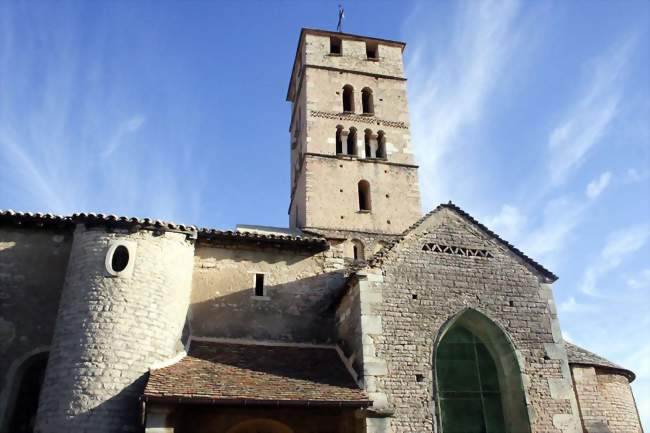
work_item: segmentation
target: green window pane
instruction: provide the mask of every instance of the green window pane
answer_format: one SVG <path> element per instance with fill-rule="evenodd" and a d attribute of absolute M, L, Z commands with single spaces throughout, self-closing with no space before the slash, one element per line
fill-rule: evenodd
<path fill-rule="evenodd" d="M 441 403 L 442 413 L 442 423 L 444 433 L 485 433 L 483 425 L 484 425 L 482 411 L 482 407 L 480 397 L 478 396 L 473 398 L 464 398 L 460 399 L 448 398 L 442 399 Z"/>
<path fill-rule="evenodd" d="M 484 414 L 487 430 L 486 428 L 487 433 L 505 433 L 503 413 L 501 402 L 501 396 L 497 394 L 483 396 Z"/>
<path fill-rule="evenodd" d="M 482 343 L 478 342 L 476 346 L 476 350 L 478 358 L 478 363 L 482 390 L 487 391 L 498 392 L 499 388 L 498 375 L 495 363 L 487 349 Z"/>
<path fill-rule="evenodd" d="M 437 374 L 440 390 L 445 391 L 469 391 L 480 392 L 480 387 L 475 360 L 464 361 L 446 360 L 439 360 L 437 364 Z"/>
<path fill-rule="evenodd" d="M 474 337 L 472 333 L 466 329 L 460 326 L 456 326 L 447 332 L 444 336 L 443 340 L 447 343 L 463 343 L 474 344 Z"/>
<path fill-rule="evenodd" d="M 436 354 L 436 374 L 438 383 L 443 433 L 505 433 L 503 411 L 499 391 L 498 372 L 494 361 L 484 344 L 466 329 L 458 326 L 453 328 L 443 337 Z"/>

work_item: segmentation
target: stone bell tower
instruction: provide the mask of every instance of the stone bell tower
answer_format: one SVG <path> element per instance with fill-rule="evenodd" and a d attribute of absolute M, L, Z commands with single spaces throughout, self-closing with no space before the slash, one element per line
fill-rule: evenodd
<path fill-rule="evenodd" d="M 402 57 L 405 44 L 400 42 L 312 29 L 302 29 L 294 63 L 287 98 L 292 104 L 290 131 L 291 137 L 291 200 L 289 208 L 290 226 L 305 229 L 331 230 L 385 234 L 399 234 L 421 216 L 418 176 L 410 142 L 409 117 Z"/>

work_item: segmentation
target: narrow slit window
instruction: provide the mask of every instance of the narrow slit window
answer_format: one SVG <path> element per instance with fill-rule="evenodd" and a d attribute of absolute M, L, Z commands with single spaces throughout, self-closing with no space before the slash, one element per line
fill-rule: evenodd
<path fill-rule="evenodd" d="M 257 273 L 256 275 L 255 273 L 255 285 L 254 292 L 255 296 L 260 297 L 265 296 L 264 283 L 264 274 Z"/>

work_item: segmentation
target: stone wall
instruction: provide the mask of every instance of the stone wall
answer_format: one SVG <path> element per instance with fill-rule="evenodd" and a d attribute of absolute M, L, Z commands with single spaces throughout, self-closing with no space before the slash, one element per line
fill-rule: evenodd
<path fill-rule="evenodd" d="M 613 433 L 641 433 L 642 431 L 639 416 L 633 394 L 627 378 L 622 375 L 606 371 L 596 370 L 599 392 L 604 402 L 609 427 Z"/>
<path fill-rule="evenodd" d="M 0 431 L 7 432 L 10 415 L 13 411 L 17 388 L 22 377 L 22 367 L 30 362 L 31 358 L 48 351 L 51 344 L 60 296 L 64 281 L 65 272 L 72 242 L 72 235 L 66 231 L 2 227 L 0 233 Z"/>
<path fill-rule="evenodd" d="M 432 362 L 436 338 L 449 320 L 468 308 L 480 311 L 506 333 L 513 346 L 522 374 L 526 406 L 532 432 L 579 432 L 578 412 L 571 385 L 570 373 L 550 290 L 522 261 L 451 210 L 442 209 L 427 219 L 389 252 L 381 268 L 361 275 L 359 282 L 352 290 L 358 290 L 360 298 L 364 365 L 364 382 L 369 395 L 384 410 L 394 411 L 390 424 L 393 432 L 437 432 L 435 382 Z M 423 244 L 429 242 L 491 251 L 492 258 L 472 257 L 423 251 Z M 373 431 L 389 428 L 383 423 Z"/>
<path fill-rule="evenodd" d="M 399 234 L 421 215 L 418 179 L 410 140 L 408 107 L 401 46 L 385 42 L 367 41 L 379 44 L 379 59 L 366 59 L 366 40 L 333 34 L 332 37 L 343 37 L 342 55 L 330 55 L 330 36 L 306 32 L 303 46 L 299 49 L 297 62 L 305 67 L 294 69 L 290 97 L 293 104 L 293 114 L 291 127 L 292 153 L 292 200 L 290 208 L 290 225 L 299 227 L 353 230 L 394 234 Z M 370 182 L 372 211 L 359 211 L 358 183 L 362 180 Z M 352 127 L 357 131 L 353 155 L 337 155 L 336 140 L 338 126 L 342 128 L 341 140 L 343 153 L 347 153 L 347 139 Z M 343 88 L 346 84 L 353 86 L 354 113 L 343 113 Z M 374 114 L 362 114 L 362 91 L 365 87 L 372 91 Z M 384 137 L 386 158 L 376 158 L 380 134 Z M 367 156 L 365 150 L 365 137 L 367 131 L 372 155 Z"/>
<path fill-rule="evenodd" d="M 108 232 L 102 227 L 87 229 L 82 225 L 77 225 L 59 309 L 53 344 L 39 405 L 36 432 L 110 432 L 139 430 L 139 400 L 149 368 L 154 364 L 169 359 L 182 349 L 180 341 L 188 306 L 192 273 L 193 243 L 182 233 L 141 231 L 133 233 L 125 232 Z M 116 242 L 128 245 L 130 252 L 126 274 L 111 276 L 106 265 L 106 254 Z"/>
<path fill-rule="evenodd" d="M 574 387 L 581 415 L 583 428 L 585 433 L 608 431 L 612 433 L 638 433 L 642 432 L 639 417 L 631 388 L 627 378 L 610 370 L 604 370 L 597 367 L 581 365 L 571 365 Z"/>
<path fill-rule="evenodd" d="M 342 52 L 340 56 L 330 54 L 330 37 L 325 35 L 306 34 L 304 48 L 304 64 L 309 65 L 314 65 L 331 68 L 346 69 L 365 73 L 398 77 L 403 77 L 403 64 L 401 47 L 379 41 L 378 54 L 379 58 L 377 61 L 368 59 L 366 53 L 366 43 L 362 40 L 355 40 L 342 35 Z"/>
<path fill-rule="evenodd" d="M 191 313 L 191 334 L 198 336 L 302 342 L 335 342 L 334 314 L 331 305 L 342 284 L 343 278 L 340 269 L 343 265 L 343 259 L 335 249 L 315 254 L 289 248 L 212 245 L 203 243 L 197 248 L 194 267 Z M 255 298 L 253 290 L 256 273 L 264 274 L 265 296 Z"/>
<path fill-rule="evenodd" d="M 421 215 L 416 169 L 377 162 L 362 162 L 352 159 L 328 158 L 314 155 L 307 158 L 305 170 L 307 174 L 306 185 L 306 194 L 307 210 L 305 227 L 318 229 L 331 228 L 342 230 L 354 230 L 392 234 L 401 233 Z M 372 212 L 359 211 L 358 185 L 359 180 L 369 180 Z"/>

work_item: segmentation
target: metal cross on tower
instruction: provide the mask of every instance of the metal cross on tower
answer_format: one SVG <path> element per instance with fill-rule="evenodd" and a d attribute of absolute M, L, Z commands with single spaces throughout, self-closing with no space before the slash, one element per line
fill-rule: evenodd
<path fill-rule="evenodd" d="M 338 8 L 338 19 L 337 30 L 338 32 L 342 32 L 342 27 L 344 16 L 344 8 L 339 3 Z"/>

